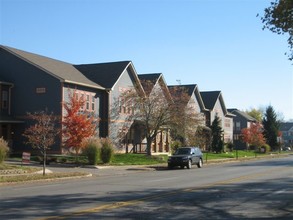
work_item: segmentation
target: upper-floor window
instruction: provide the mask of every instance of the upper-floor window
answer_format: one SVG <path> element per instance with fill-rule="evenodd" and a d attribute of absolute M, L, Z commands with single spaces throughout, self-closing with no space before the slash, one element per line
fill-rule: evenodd
<path fill-rule="evenodd" d="M 120 95 L 118 101 L 118 110 L 120 114 L 134 114 L 134 104 L 131 96 L 129 98 L 127 94 L 131 91 L 130 90 L 129 88 L 119 87 L 119 91 Z"/>
<path fill-rule="evenodd" d="M 95 94 L 93 93 L 88 92 L 79 90 L 76 90 L 74 94 L 74 96 L 76 99 L 77 100 L 83 100 L 84 104 L 85 105 L 81 106 L 80 111 L 84 111 L 85 110 L 91 112 L 95 111 Z"/>
<path fill-rule="evenodd" d="M 8 91 L 2 91 L 2 109 L 7 109 L 8 107 Z"/>
<path fill-rule="evenodd" d="M 235 127 L 236 131 L 240 131 L 241 129 L 241 123 L 240 122 L 236 122 L 235 125 Z"/>
<path fill-rule="evenodd" d="M 225 127 L 229 128 L 230 126 L 231 128 L 230 121 L 229 119 L 225 119 Z"/>
<path fill-rule="evenodd" d="M 91 106 L 92 104 L 92 109 L 90 110 L 94 111 L 95 109 L 95 96 L 92 96 L 92 100 L 91 104 L 92 102 Z"/>

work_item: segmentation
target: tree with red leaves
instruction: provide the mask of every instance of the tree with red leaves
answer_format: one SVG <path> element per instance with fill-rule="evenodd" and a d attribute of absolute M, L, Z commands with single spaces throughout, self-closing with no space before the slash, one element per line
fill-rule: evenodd
<path fill-rule="evenodd" d="M 261 125 L 261 123 L 252 123 L 250 127 L 249 128 L 245 128 L 241 130 L 242 138 L 242 140 L 250 145 L 257 147 L 259 147 L 265 144 L 266 142 L 266 141 L 263 134 L 263 129 Z"/>
<path fill-rule="evenodd" d="M 69 92 L 69 101 L 63 105 L 67 113 L 64 117 L 62 123 L 63 127 L 62 131 L 63 141 L 63 146 L 64 146 L 70 149 L 71 147 L 75 152 L 77 157 L 80 152 L 82 148 L 82 141 L 86 138 L 88 138 L 96 135 L 96 130 L 98 121 L 96 117 L 92 114 L 82 109 L 86 102 L 82 95 L 79 98 L 75 90 L 73 93 Z"/>

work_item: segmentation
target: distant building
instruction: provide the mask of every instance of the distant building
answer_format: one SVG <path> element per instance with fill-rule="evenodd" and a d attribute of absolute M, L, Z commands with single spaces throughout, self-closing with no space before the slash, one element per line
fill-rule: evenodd
<path fill-rule="evenodd" d="M 233 132 L 233 139 L 234 149 L 243 150 L 248 148 L 248 144 L 246 143 L 241 140 L 241 130 L 245 128 L 249 128 L 251 124 L 257 122 L 257 120 L 244 112 L 234 108 L 235 109 L 228 109 L 228 110 L 231 114 L 235 115 L 234 119 Z"/>
<path fill-rule="evenodd" d="M 282 144 L 286 147 L 293 147 L 293 122 L 282 122 L 284 123 L 280 123 L 280 132 L 282 133 L 281 140 L 280 140 Z"/>
<path fill-rule="evenodd" d="M 221 91 L 207 91 L 203 92 L 200 92 L 203 101 L 206 109 L 208 109 L 209 110 L 205 112 L 206 116 L 206 126 L 210 127 L 216 116 L 220 118 L 221 122 L 221 126 L 224 131 L 224 136 L 223 138 L 225 143 L 233 142 L 233 119 L 234 115 L 231 113 L 227 111 Z"/>

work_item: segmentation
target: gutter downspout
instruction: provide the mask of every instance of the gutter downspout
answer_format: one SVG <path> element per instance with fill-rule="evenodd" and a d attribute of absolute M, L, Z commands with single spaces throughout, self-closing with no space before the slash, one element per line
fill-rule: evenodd
<path fill-rule="evenodd" d="M 111 93 L 112 89 L 110 88 L 111 89 L 107 89 L 105 90 L 107 94 L 108 109 L 107 114 L 108 114 L 107 121 L 107 135 L 109 138 L 110 134 L 110 124 L 111 118 L 110 120 L 111 116 L 110 118 L 111 112 Z"/>

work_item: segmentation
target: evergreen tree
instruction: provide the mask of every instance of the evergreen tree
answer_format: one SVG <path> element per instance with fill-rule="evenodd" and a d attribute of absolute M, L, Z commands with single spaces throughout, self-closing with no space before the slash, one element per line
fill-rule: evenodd
<path fill-rule="evenodd" d="M 263 120 L 264 135 L 266 139 L 267 144 L 270 145 L 273 150 L 276 150 L 277 148 L 278 142 L 277 144 L 277 139 L 280 125 L 278 119 L 277 121 L 277 116 L 272 106 L 271 105 L 267 107 L 266 110 Z"/>
<path fill-rule="evenodd" d="M 222 139 L 223 131 L 221 126 L 220 125 L 221 121 L 219 117 L 217 116 L 216 116 L 212 123 L 211 127 L 212 139 L 211 150 L 216 152 L 219 153 L 223 150 L 223 146 L 224 144 Z"/>

